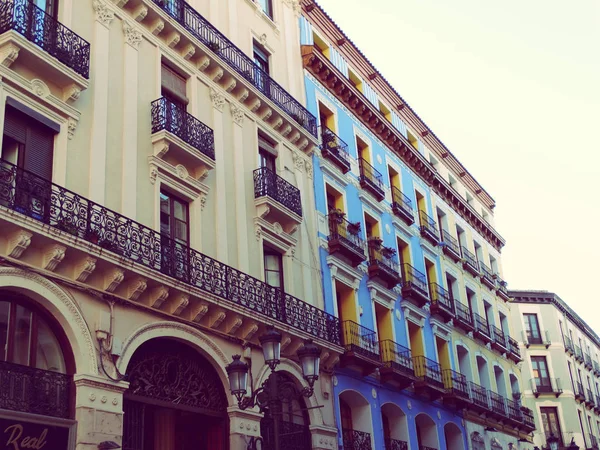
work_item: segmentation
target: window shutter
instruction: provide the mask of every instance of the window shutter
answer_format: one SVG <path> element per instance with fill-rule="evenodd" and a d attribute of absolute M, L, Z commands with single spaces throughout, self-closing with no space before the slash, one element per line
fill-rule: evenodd
<path fill-rule="evenodd" d="M 24 115 L 10 106 L 6 106 L 5 118 L 4 127 L 4 134 L 17 141 L 24 144 L 26 140 L 27 130 L 27 121 Z"/>
<path fill-rule="evenodd" d="M 54 134 L 49 130 L 44 127 L 38 126 L 31 126 L 29 129 L 28 137 L 25 149 L 23 161 L 23 168 L 47 180 L 52 180 L 53 153 L 53 148 Z"/>
<path fill-rule="evenodd" d="M 174 96 L 187 105 L 188 102 L 186 90 L 186 80 L 181 76 L 168 67 L 163 64 L 161 72 L 161 85 L 162 89 L 167 91 L 170 94 Z"/>

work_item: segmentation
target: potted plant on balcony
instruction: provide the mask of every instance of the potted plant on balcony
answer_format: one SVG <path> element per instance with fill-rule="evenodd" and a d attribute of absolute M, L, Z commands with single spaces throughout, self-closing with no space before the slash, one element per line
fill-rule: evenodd
<path fill-rule="evenodd" d="M 370 236 L 368 239 L 368 244 L 369 248 L 376 250 L 382 249 L 381 248 L 383 241 L 379 236 Z"/>
<path fill-rule="evenodd" d="M 330 221 L 334 222 L 334 223 L 338 224 L 342 223 L 345 217 L 345 211 L 344 213 L 341 209 L 335 208 L 333 208 L 329 210 L 329 215 Z"/>
<path fill-rule="evenodd" d="M 347 230 L 350 234 L 355 235 L 355 236 L 359 234 L 361 229 L 360 222 L 349 222 L 347 226 Z"/>
<path fill-rule="evenodd" d="M 56 228 L 72 235 L 77 235 L 78 231 L 78 228 L 76 224 L 71 221 L 66 217 L 61 217 L 58 221 L 56 225 Z"/>
<path fill-rule="evenodd" d="M 100 240 L 100 235 L 99 231 L 95 229 L 91 229 L 86 232 L 85 237 L 86 240 L 94 244 L 98 244 Z"/>
<path fill-rule="evenodd" d="M 396 249 L 389 247 L 383 246 L 381 249 L 381 253 L 385 258 L 389 259 L 393 258 L 396 254 L 397 253 Z"/>
<path fill-rule="evenodd" d="M 209 42 L 208 45 L 209 49 L 215 53 L 219 53 L 221 47 L 219 42 Z"/>

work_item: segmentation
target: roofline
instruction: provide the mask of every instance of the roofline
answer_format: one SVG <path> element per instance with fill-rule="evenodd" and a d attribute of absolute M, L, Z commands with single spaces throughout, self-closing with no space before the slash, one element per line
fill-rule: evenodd
<path fill-rule="evenodd" d="M 322 19 L 326 19 L 335 29 L 325 30 L 320 28 L 320 31 L 331 33 L 337 31 L 341 36 L 337 37 L 330 34 L 331 45 L 336 47 L 340 53 L 344 55 L 350 60 L 359 63 L 353 69 L 361 69 L 360 60 L 362 59 L 366 65 L 369 73 L 362 73 L 363 77 L 370 80 L 371 85 L 378 87 L 379 93 L 385 94 L 387 89 L 388 101 L 392 96 L 396 97 L 390 106 L 403 117 L 419 132 L 419 136 L 430 148 L 435 150 L 439 157 L 449 162 L 448 166 L 456 171 L 454 175 L 458 176 L 471 191 L 488 209 L 493 210 L 496 205 L 495 200 L 483 187 L 428 126 L 370 61 L 320 5 L 314 0 L 301 0 L 301 4 L 303 13 L 314 16 L 320 14 Z M 363 64 L 361 72 L 366 72 Z M 408 115 L 406 110 L 410 111 Z"/>

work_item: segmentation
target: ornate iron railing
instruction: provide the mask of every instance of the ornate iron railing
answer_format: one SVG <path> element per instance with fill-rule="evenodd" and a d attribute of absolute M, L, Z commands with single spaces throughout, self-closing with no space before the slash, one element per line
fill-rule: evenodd
<path fill-rule="evenodd" d="M 593 360 L 593 371 L 595 375 L 600 376 L 600 366 L 596 360 Z"/>
<path fill-rule="evenodd" d="M 327 216 L 329 225 L 329 233 L 328 240 L 339 239 L 343 240 L 347 244 L 349 245 L 356 251 L 363 254 L 365 253 L 365 241 L 360 236 L 360 227 L 358 224 L 350 222 L 344 218 L 336 214 L 330 214 Z"/>
<path fill-rule="evenodd" d="M 383 192 L 384 187 L 382 174 L 378 171 L 368 162 L 364 159 L 360 157 L 359 161 L 360 175 L 360 179 L 368 182 L 375 188 Z"/>
<path fill-rule="evenodd" d="M 0 33 L 14 30 L 86 79 L 89 78 L 90 50 L 90 44 L 81 37 L 49 15 L 30 0 L 3 0 L 0 4 Z"/>
<path fill-rule="evenodd" d="M 493 412 L 500 415 L 505 416 L 507 415 L 507 411 L 505 407 L 505 400 L 502 396 L 497 393 L 492 391 L 488 391 L 490 400 L 491 408 Z"/>
<path fill-rule="evenodd" d="M 271 170 L 265 167 L 254 170 L 254 188 L 255 198 L 267 196 L 278 202 L 296 214 L 302 217 L 302 210 L 300 190 Z"/>
<path fill-rule="evenodd" d="M 371 450 L 371 435 L 366 432 L 343 428 L 342 432 L 343 450 Z"/>
<path fill-rule="evenodd" d="M 521 357 L 520 350 L 518 343 L 515 339 L 509 336 L 508 338 L 509 350 L 511 353 L 519 357 L 520 358 Z"/>
<path fill-rule="evenodd" d="M 376 332 L 365 327 L 353 321 L 345 321 L 342 323 L 343 335 L 343 344 L 346 349 L 370 358 L 380 360 L 379 344 L 377 337 Z"/>
<path fill-rule="evenodd" d="M 384 268 L 388 272 L 395 275 L 400 276 L 399 264 L 395 256 L 390 255 L 386 255 L 382 248 L 378 248 L 368 247 L 369 259 L 369 265 L 377 265 Z"/>
<path fill-rule="evenodd" d="M 454 305 L 455 307 L 456 315 L 457 319 L 469 325 L 473 326 L 473 319 L 472 312 L 469 306 L 465 305 L 461 301 L 456 301 Z"/>
<path fill-rule="evenodd" d="M 495 281 L 494 276 L 490 268 L 485 264 L 481 262 L 479 262 L 479 269 L 483 276 L 490 284 L 495 285 Z"/>
<path fill-rule="evenodd" d="M 405 263 L 401 265 L 402 279 L 402 286 L 409 285 L 414 288 L 421 292 L 424 296 L 428 296 L 427 278 L 424 274 L 409 264 Z"/>
<path fill-rule="evenodd" d="M 424 356 L 413 356 L 413 364 L 415 376 L 430 384 L 432 384 L 443 389 L 444 386 L 442 378 L 442 370 L 440 364 Z"/>
<path fill-rule="evenodd" d="M 384 441 L 385 446 L 385 450 L 408 450 L 408 443 L 405 441 L 389 438 L 385 438 Z"/>
<path fill-rule="evenodd" d="M 470 396 L 473 403 L 482 408 L 489 409 L 490 405 L 488 394 L 488 390 L 485 388 L 473 382 L 469 381 L 468 384 L 469 384 Z"/>
<path fill-rule="evenodd" d="M 420 226 L 421 232 L 426 232 L 432 236 L 432 237 L 439 238 L 438 226 L 435 220 L 431 217 L 423 210 L 419 210 L 419 214 Z"/>
<path fill-rule="evenodd" d="M 413 217 L 413 209 L 411 200 L 395 186 L 392 186 L 392 207 L 400 209 L 408 215 Z"/>
<path fill-rule="evenodd" d="M 533 377 L 530 381 L 532 391 L 535 395 L 552 393 L 553 394 L 562 393 L 561 383 L 559 378 L 537 378 Z M 583 389 L 583 385 L 579 383 L 578 384 L 581 390 L 580 392 L 583 398 L 585 398 L 585 394 Z"/>
<path fill-rule="evenodd" d="M 502 330 L 494 325 L 491 325 L 490 327 L 492 331 L 494 340 L 496 344 L 500 345 L 505 348 L 508 348 L 506 336 Z"/>
<path fill-rule="evenodd" d="M 462 257 L 465 259 L 466 263 L 470 265 L 475 271 L 479 271 L 479 267 L 478 262 L 475 255 L 468 250 L 465 246 L 462 246 L 461 249 Z"/>
<path fill-rule="evenodd" d="M 429 289 L 432 302 L 436 304 L 444 309 L 448 312 L 453 314 L 454 312 L 453 300 L 449 292 L 439 284 L 433 282 L 429 284 Z"/>
<path fill-rule="evenodd" d="M 152 0 L 158 6 L 174 19 L 236 72 L 243 77 L 280 108 L 286 112 L 290 117 L 317 138 L 317 119 L 290 94 L 263 70 L 249 57 L 189 4 L 181 0 Z"/>
<path fill-rule="evenodd" d="M 598 441 L 595 435 L 591 434 L 589 436 L 589 441 L 590 445 L 588 448 L 592 450 L 598 450 L 599 447 L 598 442 Z"/>
<path fill-rule="evenodd" d="M 442 377 L 445 389 L 452 393 L 465 399 L 469 399 L 469 394 L 468 383 L 466 377 L 462 374 L 455 371 L 451 369 L 444 369 L 442 372 Z"/>
<path fill-rule="evenodd" d="M 350 156 L 348 152 L 348 145 L 330 129 L 323 125 L 321 127 L 321 147 L 322 155 L 325 157 L 331 156 L 337 163 L 343 167 L 346 172 L 351 169 Z"/>
<path fill-rule="evenodd" d="M 443 229 L 442 234 L 443 244 L 446 246 L 455 253 L 455 254 L 460 255 L 460 249 L 459 245 L 458 240 L 451 235 L 449 231 Z"/>
<path fill-rule="evenodd" d="M 0 361 L 0 409 L 4 409 L 42 415 L 64 418 L 70 418 L 70 396 L 72 377 L 64 374 Z"/>
<path fill-rule="evenodd" d="M 437 448 L 423 445 L 419 445 L 419 450 L 437 450 Z"/>
<path fill-rule="evenodd" d="M 213 130 L 191 115 L 183 108 L 163 97 L 151 102 L 152 134 L 164 130 L 172 133 L 179 138 L 213 160 L 215 159 L 214 140 Z"/>
<path fill-rule="evenodd" d="M 409 349 L 391 340 L 384 340 L 379 343 L 381 353 L 381 357 L 384 365 L 393 369 L 410 374 L 414 374 L 413 362 L 411 357 L 411 353 Z"/>
<path fill-rule="evenodd" d="M 477 313 L 473 312 L 473 316 L 476 330 L 481 333 L 488 337 L 491 337 L 489 326 L 487 319 Z"/>
<path fill-rule="evenodd" d="M 28 216 L 69 234 L 102 247 L 143 266 L 160 271 L 173 278 L 283 323 L 340 346 L 340 324 L 339 319 L 312 305 L 270 286 L 266 283 L 166 237 L 156 231 L 77 194 L 3 160 L 0 160 L 0 205 Z"/>

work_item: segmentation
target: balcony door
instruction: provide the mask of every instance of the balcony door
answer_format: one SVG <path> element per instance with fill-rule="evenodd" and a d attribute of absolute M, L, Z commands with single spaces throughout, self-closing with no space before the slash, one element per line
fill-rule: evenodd
<path fill-rule="evenodd" d="M 188 252 L 189 244 L 189 216 L 188 203 L 169 192 L 161 191 L 160 196 L 160 222 L 162 257 L 161 271 L 167 274 L 181 279 L 188 280 L 188 276 L 189 256 Z"/>
<path fill-rule="evenodd" d="M 541 343 L 541 338 L 537 314 L 523 314 L 524 317 L 526 336 L 529 343 Z"/>
<path fill-rule="evenodd" d="M 561 430 L 560 424 L 556 407 L 541 407 L 540 411 L 542 422 L 543 431 L 547 440 L 550 436 L 552 434 L 559 439 L 559 448 L 564 446 Z"/>
<path fill-rule="evenodd" d="M 547 365 L 546 357 L 542 356 L 532 356 L 531 359 L 532 368 L 535 382 L 538 392 L 552 392 L 552 388 Z"/>

